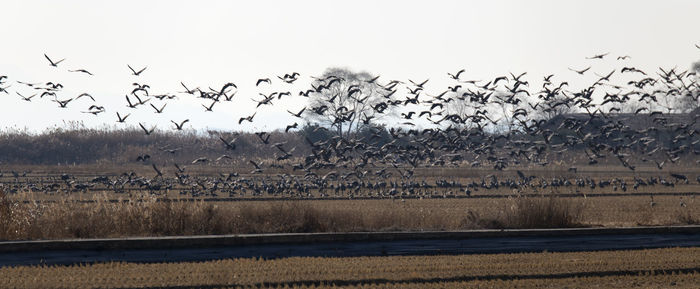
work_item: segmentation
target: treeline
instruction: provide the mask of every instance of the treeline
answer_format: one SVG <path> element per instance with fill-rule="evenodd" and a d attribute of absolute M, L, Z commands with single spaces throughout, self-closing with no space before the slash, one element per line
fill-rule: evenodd
<path fill-rule="evenodd" d="M 186 163 L 202 157 L 214 160 L 225 154 L 231 158 L 222 158 L 222 162 L 234 162 L 238 160 L 255 158 L 268 159 L 281 154 L 277 148 L 270 146 L 274 143 L 285 142 L 289 148 L 296 146 L 296 153 L 308 153 L 308 147 L 304 145 L 303 137 L 296 133 L 270 132 L 268 141 L 271 145 L 265 145 L 255 133 L 208 131 L 203 133 L 191 132 L 157 132 L 146 136 L 141 130 L 131 129 L 116 130 L 100 129 L 78 129 L 74 130 L 54 129 L 37 134 L 19 131 L 3 132 L 0 136 L 0 164 L 56 165 L 61 164 L 86 164 L 103 163 L 122 164 L 136 161 L 137 157 L 148 155 L 153 161 Z M 220 137 L 230 142 L 234 138 L 235 150 L 227 149 Z"/>

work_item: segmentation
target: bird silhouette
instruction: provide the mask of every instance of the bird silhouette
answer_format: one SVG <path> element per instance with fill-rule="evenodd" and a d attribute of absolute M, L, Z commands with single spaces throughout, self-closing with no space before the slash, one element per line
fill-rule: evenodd
<path fill-rule="evenodd" d="M 82 97 L 86 97 L 90 98 L 93 102 L 95 101 L 94 97 L 87 93 L 83 93 L 79 95 L 74 99 L 76 100 L 81 98 Z"/>
<path fill-rule="evenodd" d="M 299 118 L 303 117 L 301 116 L 306 109 L 306 107 L 302 108 L 298 113 L 294 113 L 288 110 L 287 112 L 291 114 L 291 115 L 296 117 Z"/>
<path fill-rule="evenodd" d="M 261 78 L 263 79 L 258 79 L 256 82 L 256 87 L 260 85 L 262 83 L 266 83 L 271 84 L 271 80 L 268 78 Z"/>
<path fill-rule="evenodd" d="M 84 69 L 79 69 L 75 70 L 67 70 L 70 72 L 78 72 L 90 75 L 91 76 L 93 76 L 93 74 L 88 71 Z"/>
<path fill-rule="evenodd" d="M 59 104 L 60 108 L 66 108 L 69 103 L 74 99 L 72 98 L 68 98 L 70 99 L 62 100 L 55 99 L 51 100 Z"/>
<path fill-rule="evenodd" d="M 49 58 L 50 57 L 45 54 L 44 53 L 45 58 L 50 62 L 50 66 L 55 67 L 59 66 L 57 65 L 59 64 L 65 60 L 65 58 L 55 62 Z"/>
<path fill-rule="evenodd" d="M 158 114 L 162 113 L 167 104 L 168 103 L 163 104 L 163 105 L 160 109 L 156 107 L 151 103 L 150 105 L 155 111 L 155 113 L 160 113 Z"/>
<path fill-rule="evenodd" d="M 459 80 L 460 75 L 466 71 L 465 69 L 462 69 L 457 72 L 458 73 L 452 74 L 448 72 L 447 74 L 451 77 L 451 78 L 455 80 Z"/>
<path fill-rule="evenodd" d="M 128 68 L 131 70 L 132 74 L 132 75 L 137 76 L 141 76 L 139 75 L 147 69 L 147 66 L 137 71 L 129 65 L 127 63 Z"/>
<path fill-rule="evenodd" d="M 130 115 L 130 113 L 128 114 L 123 117 L 118 113 L 120 112 L 116 112 L 118 118 L 117 122 L 122 123 L 124 123 L 126 120 Z"/>
<path fill-rule="evenodd" d="M 163 177 L 163 175 L 161 171 L 162 170 L 159 170 L 155 164 L 152 164 L 152 167 L 156 173 L 157 174 L 156 177 Z"/>
<path fill-rule="evenodd" d="M 238 138 L 231 139 L 233 140 L 228 141 L 221 136 L 219 136 L 219 138 L 225 145 L 227 150 L 234 150 L 236 149 L 236 145 L 235 142 L 237 139 Z"/>
<path fill-rule="evenodd" d="M 30 96 L 26 97 L 18 92 L 15 93 L 20 96 L 23 100 L 30 102 L 32 98 L 36 96 L 38 94 L 34 94 Z"/>
<path fill-rule="evenodd" d="M 183 127 L 185 123 L 189 122 L 189 119 L 186 119 L 182 121 L 183 122 L 178 123 L 172 120 L 170 121 L 175 125 L 175 129 L 178 130 L 183 130 Z"/>
<path fill-rule="evenodd" d="M 409 79 L 410 82 L 416 86 L 420 88 L 424 88 L 422 87 L 430 80 L 428 79 L 427 79 L 424 81 L 420 83 L 417 83 Z"/>
<path fill-rule="evenodd" d="M 238 123 L 240 124 L 244 121 L 247 121 L 252 123 L 253 121 L 253 119 L 257 112 L 256 112 L 251 115 L 246 117 L 242 117 L 240 118 Z"/>
<path fill-rule="evenodd" d="M 249 160 L 249 164 L 250 163 L 256 168 L 250 173 L 262 173 L 263 171 L 261 167 L 256 162 L 252 160 Z"/>
<path fill-rule="evenodd" d="M 208 106 L 206 106 L 202 104 L 202 108 L 203 107 L 205 108 L 205 112 L 213 112 L 213 107 L 217 102 L 218 101 L 214 101 Z"/>
<path fill-rule="evenodd" d="M 581 75 L 582 75 L 591 68 L 590 66 L 582 70 L 577 70 L 570 68 L 568 68 L 568 69 L 577 73 Z"/>
<path fill-rule="evenodd" d="M 192 164 L 205 163 L 209 162 L 209 159 L 205 157 L 201 157 L 196 159 L 191 162 Z"/>
<path fill-rule="evenodd" d="M 150 135 L 155 131 L 156 127 L 157 126 L 152 126 L 152 128 L 150 129 L 146 129 L 146 127 L 141 123 L 139 123 L 139 125 L 146 135 Z"/>
<path fill-rule="evenodd" d="M 586 59 L 603 59 L 603 57 L 608 55 L 610 53 L 604 53 L 602 54 L 598 54 L 590 57 L 586 57 Z"/>
<path fill-rule="evenodd" d="M 289 125 L 287 125 L 285 129 L 285 133 L 289 132 L 290 129 L 296 129 L 298 127 L 298 123 L 294 122 L 296 123 Z"/>

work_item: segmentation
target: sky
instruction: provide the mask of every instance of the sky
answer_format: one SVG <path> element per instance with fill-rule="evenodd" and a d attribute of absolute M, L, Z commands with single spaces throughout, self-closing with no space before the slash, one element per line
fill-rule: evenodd
<path fill-rule="evenodd" d="M 308 88 L 312 76 L 321 75 L 327 67 L 344 67 L 381 76 L 380 81 L 431 79 L 426 88 L 427 94 L 438 94 L 450 84 L 446 73 L 466 69 L 463 78 L 482 80 L 506 74 L 528 72 L 526 79 L 536 80 L 553 73 L 557 81 L 584 80 L 568 69 L 593 66 L 593 71 L 603 74 L 620 65 L 614 57 L 629 55 L 623 64 L 652 72 L 659 67 L 688 69 L 694 61 L 700 60 L 698 18 L 700 1 L 543 1 L 217 1 L 4 1 L 0 13 L 0 75 L 8 75 L 9 94 L 0 93 L 0 129 L 24 129 L 40 131 L 79 121 L 89 127 L 125 127 L 116 123 L 116 112 L 132 114 L 125 125 L 136 127 L 139 122 L 171 130 L 170 120 L 190 119 L 187 129 L 265 130 L 281 128 L 295 121 L 285 110 L 297 111 L 306 105 L 306 99 L 298 96 L 283 99 L 258 111 L 254 123 L 238 124 L 238 119 L 253 113 L 256 105 L 251 99 L 275 91 L 291 91 L 293 95 Z M 152 94 L 182 92 L 181 81 L 191 87 L 218 88 L 228 82 L 235 82 L 239 88 L 233 102 L 216 104 L 213 112 L 206 112 L 202 106 L 212 102 L 181 94 L 176 102 L 169 102 L 163 114 L 156 115 L 149 106 L 134 110 L 126 107 L 124 95 L 131 91 L 133 82 L 150 84 Z M 13 82 L 17 80 L 28 82 L 61 82 L 65 87 L 58 97 L 63 100 L 87 91 L 96 98 L 96 104 L 83 97 L 64 109 L 46 99 L 22 100 L 14 91 L 29 95 L 32 90 Z M 302 77 L 292 85 L 277 81 L 268 86 L 255 88 L 257 78 L 270 78 L 298 71 Z M 91 104 L 105 106 L 107 112 L 96 116 L 84 113 Z M 55 60 L 66 58 L 57 68 L 50 66 L 43 53 Z M 140 77 L 132 76 L 127 64 L 137 69 L 148 67 Z M 585 59 L 599 53 L 611 53 L 603 60 Z M 86 69 L 95 75 L 72 73 L 67 69 Z"/>

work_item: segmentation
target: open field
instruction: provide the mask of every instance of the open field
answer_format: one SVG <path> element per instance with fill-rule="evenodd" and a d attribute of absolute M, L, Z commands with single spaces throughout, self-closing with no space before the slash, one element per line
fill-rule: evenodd
<path fill-rule="evenodd" d="M 160 263 L 148 264 L 116 263 L 64 266 L 24 266 L 0 268 L 0 288 L 111 288 L 189 286 L 209 288 L 377 288 L 463 288 L 467 287 L 488 288 L 589 288 L 593 285 L 608 288 L 696 288 L 700 281 L 700 248 L 669 248 L 645 250 L 565 253 L 546 253 L 437 256 L 326 258 L 312 258 L 296 257 L 266 260 L 253 258 L 190 263 Z"/>

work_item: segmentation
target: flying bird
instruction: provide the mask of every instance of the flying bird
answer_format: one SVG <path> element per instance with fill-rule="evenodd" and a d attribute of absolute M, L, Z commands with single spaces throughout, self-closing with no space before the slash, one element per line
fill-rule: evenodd
<path fill-rule="evenodd" d="M 198 158 L 193 161 L 192 160 L 192 164 L 203 163 L 205 163 L 209 161 L 209 159 L 205 157 L 202 157 Z"/>
<path fill-rule="evenodd" d="M 459 80 L 460 75 L 466 71 L 465 69 L 463 69 L 459 70 L 456 74 L 452 74 L 448 72 L 447 74 L 453 79 L 455 80 Z"/>
<path fill-rule="evenodd" d="M 15 93 L 20 96 L 23 100 L 30 102 L 31 100 L 31 98 L 35 97 L 37 94 L 32 95 L 28 97 L 26 97 L 18 92 Z"/>
<path fill-rule="evenodd" d="M 256 83 L 256 87 L 258 86 L 262 83 L 266 83 L 271 84 L 271 80 L 269 78 L 266 78 L 262 79 L 258 79 Z"/>
<path fill-rule="evenodd" d="M 160 176 L 161 177 L 163 176 L 162 172 L 159 170 L 155 164 L 152 164 L 153 169 L 154 169 L 157 174 L 156 177 Z"/>
<path fill-rule="evenodd" d="M 577 70 L 570 68 L 568 68 L 568 69 L 577 73 L 581 75 L 582 75 L 592 67 L 590 65 L 589 67 L 582 70 Z"/>
<path fill-rule="evenodd" d="M 156 126 L 153 126 L 150 130 L 145 127 L 142 123 L 139 123 L 139 125 L 142 129 L 146 135 L 151 135 L 154 131 L 156 128 Z"/>
<path fill-rule="evenodd" d="M 126 119 L 130 116 L 130 113 L 126 115 L 123 117 L 118 113 L 120 112 L 116 112 L 118 118 L 117 122 L 122 123 L 124 123 Z"/>
<path fill-rule="evenodd" d="M 428 79 L 427 79 L 424 81 L 420 83 L 417 83 L 409 79 L 410 82 L 416 86 L 420 88 L 423 88 L 423 84 L 424 85 L 430 80 Z"/>
<path fill-rule="evenodd" d="M 609 53 L 598 54 L 591 57 L 586 57 L 586 59 L 604 59 L 602 58 L 610 53 L 608 52 Z"/>
<path fill-rule="evenodd" d="M 234 83 L 230 82 L 228 83 L 226 83 L 221 89 L 219 93 L 219 95 L 225 95 L 226 90 L 230 87 L 233 87 L 237 89 L 237 87 Z"/>
<path fill-rule="evenodd" d="M 297 72 L 295 72 L 290 75 L 291 74 L 285 74 L 283 77 L 277 76 L 279 79 L 287 83 L 291 83 L 290 84 L 294 82 L 299 78 L 296 77 L 300 74 Z"/>
<path fill-rule="evenodd" d="M 15 81 L 18 83 L 23 84 L 27 86 L 32 87 L 40 84 L 42 83 L 31 83 L 20 81 Z"/>
<path fill-rule="evenodd" d="M 295 122 L 295 123 L 291 125 L 287 125 L 285 129 L 285 133 L 286 133 L 291 129 L 296 129 L 298 127 L 298 123 Z"/>
<path fill-rule="evenodd" d="M 213 106 L 218 102 L 215 100 L 211 103 L 210 107 L 209 105 L 208 107 L 203 104 L 201 105 L 205 108 L 205 112 L 213 112 Z"/>
<path fill-rule="evenodd" d="M 65 100 L 61 100 L 55 99 L 51 101 L 57 102 L 60 106 L 60 108 L 66 108 L 69 102 L 70 103 L 73 99 L 72 98 Z"/>
<path fill-rule="evenodd" d="M 375 83 L 375 82 L 380 76 L 381 75 L 377 75 L 377 76 L 366 81 L 368 83 Z"/>
<path fill-rule="evenodd" d="M 219 136 L 219 138 L 225 145 L 227 150 L 234 150 L 236 149 L 236 145 L 235 142 L 237 138 L 235 138 L 229 141 L 225 140 L 222 136 Z"/>
<path fill-rule="evenodd" d="M 190 89 L 182 82 L 180 82 L 183 87 L 184 87 L 186 91 L 183 93 L 192 94 L 192 95 L 198 90 L 196 89 Z"/>
<path fill-rule="evenodd" d="M 240 124 L 244 121 L 246 120 L 252 123 L 253 122 L 253 118 L 256 114 L 258 112 L 256 112 L 251 115 L 246 117 L 241 117 L 239 120 L 239 124 Z"/>
<path fill-rule="evenodd" d="M 93 74 L 88 71 L 84 69 L 78 69 L 76 70 L 67 70 L 70 72 L 78 72 L 87 74 L 92 76 Z"/>
<path fill-rule="evenodd" d="M 46 54 L 44 54 L 45 58 L 49 61 L 51 66 L 56 67 L 57 67 L 57 65 L 65 60 L 65 58 L 60 60 L 56 62 L 55 62 L 49 58 Z"/>
<path fill-rule="evenodd" d="M 301 118 L 302 113 L 306 110 L 306 107 L 302 108 L 298 113 L 294 113 L 288 110 L 287 109 L 288 113 L 289 113 L 293 116 L 298 117 L 296 118 Z"/>
<path fill-rule="evenodd" d="M 105 110 L 104 106 L 91 105 L 88 109 L 88 111 L 83 111 L 83 113 L 90 113 L 94 115 L 96 115 L 100 113 L 105 112 Z"/>
<path fill-rule="evenodd" d="M 93 102 L 95 101 L 94 96 L 93 98 L 90 94 L 86 93 L 83 93 L 79 95 L 75 98 L 76 100 L 81 98 L 82 97 L 86 97 L 90 98 Z"/>
<path fill-rule="evenodd" d="M 0 92 L 6 92 L 4 93 L 9 94 L 9 91 L 8 93 L 7 88 L 11 87 L 11 85 L 9 85 L 5 87 L 1 87 L 0 85 Z M 42 96 L 40 97 L 43 97 L 43 93 Z M 46 91 L 45 93 L 47 93 Z"/>
<path fill-rule="evenodd" d="M 166 102 L 160 109 L 159 109 L 151 103 L 150 105 L 156 112 L 157 113 L 162 113 L 167 104 Z"/>
<path fill-rule="evenodd" d="M 131 66 L 127 64 L 128 68 L 132 71 L 132 75 L 139 76 L 141 73 L 147 69 L 147 66 L 142 69 L 138 71 L 137 71 L 131 67 Z"/>
<path fill-rule="evenodd" d="M 232 159 L 232 157 L 228 155 L 224 154 L 225 155 L 222 155 L 215 160 L 217 162 L 218 162 L 223 159 Z"/>
<path fill-rule="evenodd" d="M 255 171 L 254 169 L 251 173 L 261 173 L 263 172 L 261 168 L 257 163 L 252 160 L 248 161 L 255 167 Z"/>
<path fill-rule="evenodd" d="M 189 119 L 186 119 L 180 123 L 179 124 L 174 121 L 171 120 L 171 121 L 175 126 L 177 131 L 178 130 L 182 130 L 185 123 L 189 122 Z"/>

